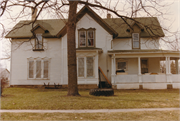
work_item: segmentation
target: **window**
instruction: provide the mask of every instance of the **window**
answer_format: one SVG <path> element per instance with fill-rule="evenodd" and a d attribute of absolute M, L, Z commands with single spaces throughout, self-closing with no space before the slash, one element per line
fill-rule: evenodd
<path fill-rule="evenodd" d="M 47 61 L 44 61 L 44 71 L 43 69 L 44 73 L 43 75 L 44 77 L 42 78 L 48 78 L 48 74 L 49 70 L 48 72 L 49 65 L 49 61 L 45 60 Z"/>
<path fill-rule="evenodd" d="M 86 47 L 86 31 L 79 31 L 79 42 L 81 47 Z"/>
<path fill-rule="evenodd" d="M 78 77 L 93 77 L 94 75 L 94 70 L 93 72 L 94 68 L 94 58 L 92 57 L 82 57 L 78 58 L 78 62 L 77 60 L 78 64 Z"/>
<path fill-rule="evenodd" d="M 126 64 L 127 66 L 126 62 L 118 62 L 118 69 L 125 70 L 126 68 Z"/>
<path fill-rule="evenodd" d="M 49 60 L 43 59 L 32 59 L 32 58 L 28 60 L 28 78 L 31 79 L 48 79 L 49 77 Z"/>
<path fill-rule="evenodd" d="M 34 61 L 29 61 L 29 78 L 33 78 L 34 76 Z"/>
<path fill-rule="evenodd" d="M 78 58 L 78 76 L 80 77 L 84 77 L 84 58 Z"/>
<path fill-rule="evenodd" d="M 94 44 L 94 31 L 87 31 L 88 35 L 88 46 L 92 46 L 93 48 Z"/>
<path fill-rule="evenodd" d="M 93 57 L 87 57 L 87 77 L 93 77 Z"/>
<path fill-rule="evenodd" d="M 139 34 L 140 33 L 132 33 L 132 41 L 133 39 L 132 44 L 134 49 L 139 49 L 140 47 Z"/>
<path fill-rule="evenodd" d="M 127 59 L 117 58 L 116 61 L 116 69 L 120 71 L 121 69 L 122 73 L 124 71 L 125 73 L 128 69 L 128 60 Z"/>
<path fill-rule="evenodd" d="M 79 47 L 95 47 L 95 29 L 89 28 L 91 29 L 80 29 L 79 32 Z"/>
<path fill-rule="evenodd" d="M 41 78 L 41 60 L 37 60 L 36 63 L 36 78 Z"/>
<path fill-rule="evenodd" d="M 43 50 L 43 41 L 42 34 L 36 34 L 35 43 L 35 50 Z"/>
<path fill-rule="evenodd" d="M 142 61 L 141 59 L 141 73 L 143 74 L 148 73 L 148 60 L 147 59 L 143 59 Z"/>

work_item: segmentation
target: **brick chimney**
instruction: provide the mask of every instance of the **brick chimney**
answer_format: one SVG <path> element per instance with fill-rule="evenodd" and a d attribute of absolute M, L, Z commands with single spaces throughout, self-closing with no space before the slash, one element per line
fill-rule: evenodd
<path fill-rule="evenodd" d="M 35 19 L 37 15 L 37 8 L 31 8 L 32 12 L 32 16 L 31 20 L 35 20 Z"/>
<path fill-rule="evenodd" d="M 111 18 L 111 14 L 109 13 L 107 13 L 107 19 L 110 19 Z"/>

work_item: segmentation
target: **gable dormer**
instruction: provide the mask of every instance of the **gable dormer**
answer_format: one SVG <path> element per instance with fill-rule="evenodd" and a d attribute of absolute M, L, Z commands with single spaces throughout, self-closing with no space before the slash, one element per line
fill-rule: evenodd
<path fill-rule="evenodd" d="M 46 32 L 47 31 L 49 30 L 47 30 L 42 26 L 39 24 L 38 24 L 32 28 L 31 31 L 31 32 L 36 33 L 42 33 L 42 34 Z"/>
<path fill-rule="evenodd" d="M 136 23 L 137 22 L 132 22 L 132 23 L 128 29 L 126 30 L 131 33 L 132 37 L 131 42 L 132 40 L 131 44 L 132 42 L 132 49 L 141 49 L 141 34 L 144 30 L 144 29 L 141 25 Z"/>
<path fill-rule="evenodd" d="M 34 42 L 34 46 L 33 51 L 44 51 L 44 44 L 42 43 L 44 43 L 43 39 L 43 35 L 44 33 L 48 33 L 48 30 L 44 28 L 44 27 L 39 24 L 36 25 L 36 26 L 31 29 L 32 34 L 33 32 Z"/>

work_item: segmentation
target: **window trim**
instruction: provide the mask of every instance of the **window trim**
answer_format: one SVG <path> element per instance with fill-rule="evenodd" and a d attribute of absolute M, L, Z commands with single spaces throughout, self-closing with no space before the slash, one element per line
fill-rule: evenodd
<path fill-rule="evenodd" d="M 30 80 L 49 80 L 50 78 L 50 59 L 48 58 L 28 58 L 27 63 L 27 79 Z M 41 78 L 36 78 L 36 63 L 37 61 L 41 61 Z M 33 70 L 33 78 L 29 78 L 29 63 L 30 61 L 34 61 L 33 67 L 34 65 Z M 44 61 L 48 61 L 48 78 L 44 78 Z"/>
<path fill-rule="evenodd" d="M 140 43 L 141 45 L 140 40 L 140 33 L 136 32 L 137 33 L 132 33 L 132 49 L 140 49 L 141 47 Z M 133 40 L 134 35 L 133 37 L 134 34 L 138 34 L 139 38 L 138 40 L 139 44 L 139 48 L 135 48 L 134 45 L 134 38 Z"/>
<path fill-rule="evenodd" d="M 87 29 L 81 28 L 82 29 L 78 29 L 78 46 L 79 48 L 88 47 L 93 47 L 97 46 L 95 45 L 96 41 L 96 36 L 95 32 L 96 34 L 96 29 L 95 28 L 91 28 Z M 88 46 L 88 31 L 93 31 L 94 35 L 94 41 L 93 46 Z M 85 46 L 80 46 L 80 31 L 85 31 L 85 44 L 86 42 Z"/>

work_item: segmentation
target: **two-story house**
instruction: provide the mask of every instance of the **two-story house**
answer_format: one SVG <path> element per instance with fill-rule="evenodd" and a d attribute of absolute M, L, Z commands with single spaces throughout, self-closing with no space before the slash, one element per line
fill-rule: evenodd
<path fill-rule="evenodd" d="M 146 89 L 166 89 L 170 87 L 175 88 L 180 88 L 180 76 L 178 69 L 179 52 L 159 49 L 160 47 L 160 38 L 165 36 L 156 17 L 149 17 L 135 18 L 136 22 L 129 19 L 127 21 L 128 25 L 120 18 L 109 18 L 104 19 L 97 15 L 89 6 L 85 6 L 77 13 L 76 32 L 76 47 L 77 63 L 78 85 L 84 84 L 82 85 L 98 84 L 99 80 L 98 67 L 100 67 L 106 76 L 117 89 L 137 89 L 141 88 Z M 42 85 L 45 83 L 67 85 L 68 83 L 67 58 L 67 42 L 66 25 L 65 27 L 66 20 L 58 19 L 52 19 L 48 20 L 37 20 L 32 26 L 32 21 L 21 21 L 15 26 L 11 32 L 6 35 L 6 38 L 11 38 L 12 40 L 11 51 L 12 49 L 11 58 L 11 68 L 10 85 Z M 170 69 L 170 60 L 175 60 L 177 69 L 177 74 L 172 75 Z M 166 73 L 160 73 L 160 61 L 166 61 Z"/>

